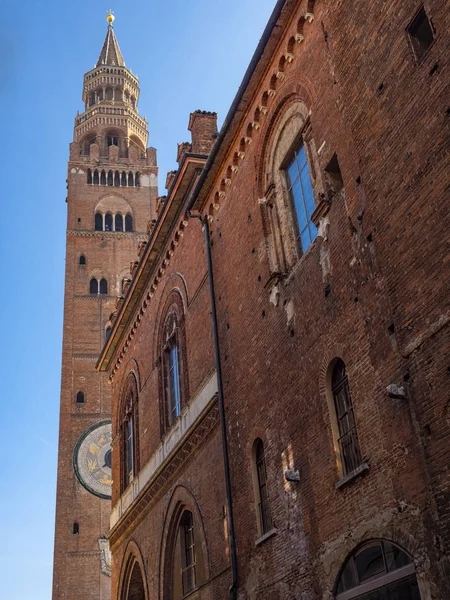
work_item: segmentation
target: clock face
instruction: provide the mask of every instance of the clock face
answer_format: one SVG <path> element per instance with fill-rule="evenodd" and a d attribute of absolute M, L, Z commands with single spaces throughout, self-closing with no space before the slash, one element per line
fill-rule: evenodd
<path fill-rule="evenodd" d="M 85 431 L 76 444 L 73 457 L 75 474 L 82 485 L 91 493 L 103 499 L 111 499 L 112 474 L 111 467 L 111 421 L 102 421 L 92 426 Z"/>

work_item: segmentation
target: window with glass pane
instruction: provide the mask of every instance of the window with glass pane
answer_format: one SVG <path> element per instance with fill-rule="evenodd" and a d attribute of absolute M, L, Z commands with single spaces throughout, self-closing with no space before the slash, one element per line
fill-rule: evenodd
<path fill-rule="evenodd" d="M 180 379 L 179 366 L 179 354 L 177 342 L 174 335 L 169 342 L 165 352 L 166 382 L 166 386 L 168 410 L 168 416 L 169 426 L 177 418 L 180 413 L 181 407 Z"/>
<path fill-rule="evenodd" d="M 317 235 L 317 230 L 314 224 L 311 220 L 311 216 L 316 208 L 306 155 L 305 147 L 303 145 L 297 149 L 291 161 L 286 170 L 287 180 L 289 189 L 296 212 L 298 228 L 298 240 L 303 254 L 315 239 Z"/>
<path fill-rule="evenodd" d="M 256 466 L 258 483 L 259 499 L 259 512 L 261 528 L 261 532 L 262 534 L 266 533 L 272 529 L 272 521 L 270 511 L 267 484 L 267 477 L 265 463 L 264 447 L 262 440 L 258 440 L 256 450 Z"/>
<path fill-rule="evenodd" d="M 181 532 L 180 530 L 182 545 L 182 575 L 183 593 L 186 594 L 192 591 L 195 587 L 195 551 L 194 534 L 193 517 L 191 511 L 185 511 L 180 524 Z"/>
<path fill-rule="evenodd" d="M 125 431 L 125 437 L 124 460 L 124 481 L 125 487 L 129 484 L 133 476 L 134 462 L 133 435 L 133 421 L 131 417 L 124 423 Z"/>
<path fill-rule="evenodd" d="M 339 444 L 342 462 L 344 476 L 357 468 L 362 462 L 355 420 L 346 371 L 345 365 L 342 360 L 338 360 L 334 367 L 332 375 L 332 390 L 339 432 Z"/>

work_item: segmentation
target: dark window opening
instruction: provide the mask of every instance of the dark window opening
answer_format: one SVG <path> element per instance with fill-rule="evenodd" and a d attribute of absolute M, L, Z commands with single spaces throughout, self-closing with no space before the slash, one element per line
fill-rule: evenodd
<path fill-rule="evenodd" d="M 128 174 L 128 186 L 130 187 L 134 187 L 134 180 L 133 173 L 130 171 Z"/>
<path fill-rule="evenodd" d="M 129 232 L 133 231 L 133 223 L 132 216 L 129 214 L 128 213 L 125 217 L 125 231 Z"/>
<path fill-rule="evenodd" d="M 109 337 L 110 337 L 112 329 L 111 327 L 107 327 L 105 331 L 105 341 L 108 341 Z"/>
<path fill-rule="evenodd" d="M 103 229 L 103 215 L 100 213 L 96 213 L 95 216 L 95 231 L 102 231 Z"/>
<path fill-rule="evenodd" d="M 263 442 L 259 439 L 256 446 L 256 452 L 255 456 L 258 487 L 258 494 L 259 504 L 258 508 L 262 534 L 266 533 L 272 529 L 272 522 L 269 503 L 267 484 L 267 476 L 265 462 L 265 456 Z"/>
<path fill-rule="evenodd" d="M 140 174 L 138 171 L 135 176 L 135 187 L 140 187 Z"/>
<path fill-rule="evenodd" d="M 126 187 L 127 185 L 127 177 L 126 172 L 122 172 L 121 179 L 121 185 L 122 187 Z"/>
<path fill-rule="evenodd" d="M 118 146 L 118 137 L 116 136 L 107 136 L 107 145 L 108 147 L 113 146 Z"/>
<path fill-rule="evenodd" d="M 91 169 L 88 169 L 87 172 L 87 184 L 92 184 L 93 180 L 92 177 L 92 173 Z"/>
<path fill-rule="evenodd" d="M 105 216 L 105 231 L 112 231 L 113 229 L 113 218 L 111 214 L 109 213 L 108 212 Z"/>
<path fill-rule="evenodd" d="M 111 170 L 108 172 L 107 179 L 107 185 L 109 186 L 113 186 L 113 173 Z"/>
<path fill-rule="evenodd" d="M 123 216 L 120 214 L 116 214 L 115 217 L 115 231 L 123 232 Z"/>
<path fill-rule="evenodd" d="M 78 391 L 76 397 L 76 403 L 79 404 L 84 404 L 85 400 L 85 397 L 84 392 L 80 391 Z"/>
<path fill-rule="evenodd" d="M 81 255 L 79 258 L 79 265 L 86 265 L 86 259 L 84 255 Z"/>
<path fill-rule="evenodd" d="M 183 594 L 185 595 L 193 591 L 196 585 L 195 562 L 195 549 L 194 534 L 193 517 L 191 511 L 185 511 L 180 522 L 180 531 L 182 555 L 181 557 L 182 571 L 182 578 Z"/>
<path fill-rule="evenodd" d="M 339 433 L 339 437 L 338 441 L 342 462 L 343 474 L 346 475 L 355 470 L 362 462 L 358 436 L 356 426 L 345 364 L 340 358 L 334 366 L 332 374 L 332 391 L 334 402 Z"/>
<path fill-rule="evenodd" d="M 79 533 L 79 524 L 76 522 L 73 523 L 72 531 L 73 535 L 78 535 Z"/>
<path fill-rule="evenodd" d="M 119 187 L 120 185 L 120 175 L 118 171 L 116 171 L 114 177 L 114 186 Z"/>
<path fill-rule="evenodd" d="M 105 296 L 108 292 L 108 287 L 107 280 L 103 278 L 100 282 L 100 294 L 105 294 Z"/>
<path fill-rule="evenodd" d="M 100 177 L 100 185 L 106 185 L 106 174 L 104 170 L 102 170 Z"/>
<path fill-rule="evenodd" d="M 133 429 L 133 420 L 131 416 L 125 421 L 125 436 L 124 469 L 124 484 L 126 488 L 133 478 L 134 464 L 134 452 Z"/>
<path fill-rule="evenodd" d="M 94 173 L 93 180 L 93 184 L 98 185 L 99 183 L 99 174 L 97 170 L 95 170 Z"/>
<path fill-rule="evenodd" d="M 328 190 L 332 195 L 336 195 L 343 189 L 344 185 L 339 164 L 338 159 L 335 153 L 332 158 L 328 164 L 325 169 L 325 176 Z"/>
<path fill-rule="evenodd" d="M 93 278 L 90 281 L 90 294 L 98 294 L 98 283 L 97 279 Z"/>
<path fill-rule="evenodd" d="M 419 61 L 425 54 L 428 49 L 434 41 L 434 32 L 433 27 L 429 19 L 423 6 L 422 6 L 410 24 L 407 28 L 407 32 L 416 58 Z"/>

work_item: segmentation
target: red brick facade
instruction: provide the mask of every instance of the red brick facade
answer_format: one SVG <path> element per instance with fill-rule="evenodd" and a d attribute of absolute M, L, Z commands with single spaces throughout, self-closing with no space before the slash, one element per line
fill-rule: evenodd
<path fill-rule="evenodd" d="M 82 486 L 74 473 L 74 452 L 81 435 L 96 424 L 111 419 L 110 388 L 106 377 L 96 371 L 95 364 L 106 337 L 111 314 L 115 309 L 117 296 L 122 294 L 123 279 L 130 278 L 130 262 L 135 260 L 139 242 L 145 240 L 147 224 L 155 209 L 157 190 L 156 150 L 149 148 L 144 154 L 142 141 L 134 144 L 129 133 L 134 123 L 143 121 L 129 104 L 98 99 L 90 106 L 88 85 L 95 81 L 105 88 L 105 97 L 114 85 L 116 94 L 123 88 L 123 81 L 112 81 L 112 69 L 104 64 L 85 75 L 84 94 L 87 110 L 76 118 L 74 141 L 70 146 L 67 186 L 67 203 L 68 207 L 62 372 L 53 592 L 53 600 L 106 600 L 110 598 L 110 577 L 102 571 L 100 541 L 109 529 L 110 501 L 96 496 Z M 132 231 L 125 231 L 125 223 L 114 222 L 112 230 L 95 231 L 95 213 L 106 215 L 132 215 Z M 91 293 L 91 279 L 107 281 L 107 293 Z M 108 186 L 107 176 L 110 171 L 128 175 L 126 180 Z M 137 80 L 123 68 L 121 75 L 136 84 Z M 108 135 L 116 136 L 118 145 L 108 146 Z M 83 402 L 76 402 L 79 391 L 83 393 Z M 136 188 L 136 173 L 140 173 L 140 186 Z M 133 173 L 133 185 L 128 185 L 129 173 Z M 119 118 L 113 115 L 122 115 L 129 109 L 128 116 Z M 105 173 L 105 186 L 101 181 L 101 172 Z"/>
<path fill-rule="evenodd" d="M 232 581 L 218 392 L 205 243 L 201 225 L 192 215 L 200 214 L 210 230 L 238 565 L 237 598 L 271 600 L 398 597 L 404 600 L 445 600 L 450 597 L 449 392 L 449 281 L 448 270 L 449 212 L 446 206 L 448 185 L 448 3 L 431 0 L 424 5 L 434 40 L 419 58 L 408 28 L 419 7 L 414 2 L 371 3 L 280 0 L 216 142 L 214 114 L 198 111 L 191 116 L 192 143 L 179 146 L 179 170 L 168 177 L 168 196 L 161 202 L 127 292 L 97 366 L 108 374 L 112 385 L 113 453 L 113 490 L 110 541 L 113 558 L 112 593 L 113 600 L 225 599 Z M 402 596 L 373 595 L 378 572 L 361 582 L 360 594 L 337 585 L 347 557 L 372 539 L 394 544 L 409 557 L 407 563 L 385 575 L 384 583 L 402 577 Z M 304 151 L 315 204 L 307 226 L 318 233 L 303 253 L 300 249 L 302 225 L 289 191 L 287 171 L 298 149 Z M 133 447 L 139 463 L 125 489 L 120 487 L 123 450 L 127 448 L 121 400 L 130 372 L 136 377 L 139 420 Z M 170 370 L 165 368 L 164 323 L 174 304 L 180 390 L 173 393 Z M 344 435 L 338 396 L 344 394 L 351 427 Z M 195 583 L 190 582 L 188 545 L 195 545 Z M 258 440 L 262 441 L 265 459 L 256 465 Z M 343 362 L 346 370 L 337 384 L 333 374 Z M 173 405 L 176 417 L 167 422 L 166 411 Z M 184 522 L 186 514 L 193 524 L 193 538 Z M 349 467 L 349 438 L 355 463 Z"/>

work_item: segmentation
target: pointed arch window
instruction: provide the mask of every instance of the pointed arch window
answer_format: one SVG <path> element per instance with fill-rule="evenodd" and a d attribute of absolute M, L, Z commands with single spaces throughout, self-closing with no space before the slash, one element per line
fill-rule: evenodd
<path fill-rule="evenodd" d="M 131 214 L 127 214 L 125 217 L 125 230 L 126 232 L 130 232 L 133 231 L 133 219 Z"/>
<path fill-rule="evenodd" d="M 84 404 L 85 400 L 85 395 L 83 391 L 78 391 L 76 395 L 76 403 L 77 405 Z"/>
<path fill-rule="evenodd" d="M 140 187 L 140 174 L 138 171 L 135 176 L 135 187 Z"/>
<path fill-rule="evenodd" d="M 109 186 L 113 186 L 113 173 L 111 169 L 109 172 L 108 170 L 107 181 L 107 185 Z"/>
<path fill-rule="evenodd" d="M 395 599 L 404 600 L 420 600 L 420 595 L 412 557 L 401 548 L 392 542 L 383 539 L 366 541 L 352 553 L 343 566 L 336 585 L 335 600 L 391 600 Z"/>
<path fill-rule="evenodd" d="M 130 187 L 134 187 L 134 180 L 133 173 L 130 171 L 128 174 L 128 186 Z"/>
<path fill-rule="evenodd" d="M 183 594 L 185 595 L 191 592 L 195 589 L 196 582 L 195 559 L 195 548 L 194 531 L 193 516 L 191 511 L 187 510 L 183 514 L 180 523 L 181 558 L 182 574 L 182 580 Z"/>
<path fill-rule="evenodd" d="M 86 259 L 84 255 L 80 255 L 79 260 L 79 265 L 84 266 L 86 265 Z"/>
<path fill-rule="evenodd" d="M 120 176 L 119 171 L 116 171 L 114 177 L 114 185 L 117 187 L 121 186 L 120 185 Z"/>
<path fill-rule="evenodd" d="M 126 187 L 127 185 L 127 176 L 125 171 L 123 171 L 121 175 L 121 185 L 122 187 Z"/>
<path fill-rule="evenodd" d="M 93 183 L 92 172 L 90 168 L 87 171 L 87 184 L 91 184 Z"/>
<path fill-rule="evenodd" d="M 100 180 L 100 185 L 106 185 L 106 174 L 104 170 L 101 171 Z M 97 182 L 98 184 L 98 181 Z"/>
<path fill-rule="evenodd" d="M 130 373 L 128 377 L 122 399 L 122 408 L 120 418 L 120 439 L 121 461 L 121 486 L 123 492 L 131 482 L 139 470 L 138 408 L 138 403 L 137 384 L 134 374 Z"/>
<path fill-rule="evenodd" d="M 162 432 L 170 427 L 179 416 L 183 405 L 188 395 L 188 383 L 186 363 L 186 351 L 185 326 L 182 301 L 179 293 L 174 291 L 169 298 L 169 306 L 165 314 L 160 334 L 161 346 L 160 375 L 162 398 Z"/>
<path fill-rule="evenodd" d="M 94 171 L 93 179 L 93 183 L 94 185 L 98 185 L 99 183 L 99 174 L 97 170 Z"/>

